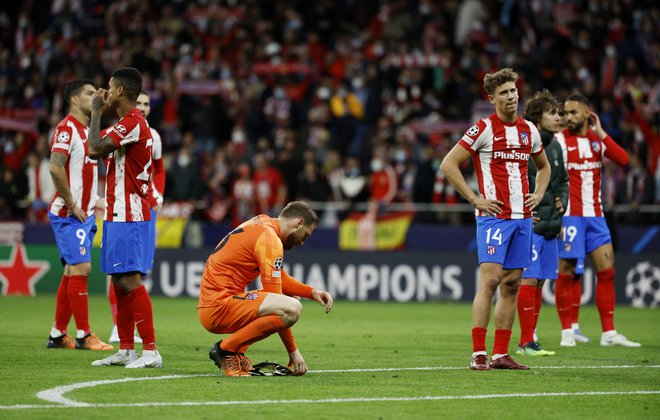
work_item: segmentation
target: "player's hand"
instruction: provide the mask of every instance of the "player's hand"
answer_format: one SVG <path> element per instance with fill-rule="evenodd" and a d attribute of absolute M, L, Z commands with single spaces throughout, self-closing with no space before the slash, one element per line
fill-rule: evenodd
<path fill-rule="evenodd" d="M 313 289 L 312 294 L 312 299 L 317 302 L 322 306 L 325 306 L 326 310 L 326 313 L 328 313 L 332 310 L 333 306 L 333 299 L 329 292 Z"/>
<path fill-rule="evenodd" d="M 601 122 L 598 115 L 595 112 L 591 111 L 589 117 L 589 125 L 592 130 L 601 138 L 601 140 L 605 138 L 608 135 L 602 127 Z"/>
<path fill-rule="evenodd" d="M 83 224 L 86 220 L 87 216 L 85 212 L 80 208 L 74 205 L 73 207 L 69 209 L 70 214 L 80 221 Z"/>
<path fill-rule="evenodd" d="M 293 368 L 293 376 L 299 376 L 304 375 L 308 369 L 306 363 L 298 349 L 293 352 L 289 353 L 289 357 L 290 357 L 288 365 L 289 368 Z"/>
<path fill-rule="evenodd" d="M 502 212 L 501 206 L 504 204 L 502 201 L 496 200 L 492 200 L 486 199 L 482 197 L 477 197 L 472 204 L 475 208 L 489 215 L 494 217 Z"/>
<path fill-rule="evenodd" d="M 529 208 L 531 210 L 536 208 L 540 203 L 542 199 L 542 195 L 535 193 L 527 193 L 525 197 L 525 206 Z"/>
<path fill-rule="evenodd" d="M 564 209 L 560 199 L 561 198 L 557 197 L 555 199 L 555 206 L 558 211 L 559 211 L 560 215 L 563 215 L 565 211 L 565 209 Z"/>
<path fill-rule="evenodd" d="M 538 216 L 538 212 L 534 211 L 531 212 L 532 216 L 533 224 L 534 225 L 540 221 L 540 218 Z"/>
<path fill-rule="evenodd" d="M 98 88 L 95 93 L 92 100 L 92 111 L 102 113 L 108 107 L 110 96 L 109 92 L 106 89 Z"/>

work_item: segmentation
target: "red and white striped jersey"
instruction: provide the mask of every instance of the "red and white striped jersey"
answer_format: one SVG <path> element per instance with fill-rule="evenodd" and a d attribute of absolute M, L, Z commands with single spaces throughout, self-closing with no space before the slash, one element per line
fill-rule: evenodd
<path fill-rule="evenodd" d="M 106 132 L 105 136 L 110 137 L 118 147 L 107 159 L 106 200 L 105 216 L 104 220 L 116 222 L 126 222 L 147 221 L 151 219 L 149 199 L 151 195 L 152 136 L 150 128 L 146 120 L 137 109 L 132 109 Z"/>
<path fill-rule="evenodd" d="M 503 202 L 502 211 L 497 217 L 503 219 L 519 219 L 531 217 L 531 210 L 524 205 L 525 195 L 529 193 L 528 168 L 528 162 L 531 155 L 535 156 L 543 152 L 543 148 L 539 132 L 533 123 L 518 117 L 515 123 L 511 124 L 504 123 L 496 114 L 480 120 L 467 131 L 458 143 L 471 153 L 478 180 L 478 186 L 482 197 L 492 200 L 498 200 Z M 480 217 L 486 214 L 476 209 L 475 214 Z"/>
<path fill-rule="evenodd" d="M 602 159 L 606 149 L 606 145 L 594 131 L 588 130 L 586 137 L 579 136 L 570 132 L 567 129 L 554 135 L 562 148 L 564 162 L 569 178 L 569 199 L 565 216 L 602 217 L 603 213 L 601 195 L 601 177 Z"/>
<path fill-rule="evenodd" d="M 98 175 L 97 161 L 89 158 L 87 140 L 88 128 L 71 115 L 67 116 L 61 120 L 55 129 L 51 141 L 51 153 L 57 152 L 64 154 L 68 157 L 65 167 L 69 187 L 76 206 L 86 211 L 87 215 L 93 215 L 96 203 Z M 51 213 L 60 217 L 67 217 L 69 212 L 62 197 L 56 192 L 48 208 Z"/>
<path fill-rule="evenodd" d="M 150 129 L 153 141 L 152 152 L 152 163 L 153 161 L 152 170 L 151 185 L 152 193 L 150 197 L 150 204 L 151 208 L 154 208 L 161 204 L 163 199 L 162 195 L 164 192 L 159 190 L 156 184 L 157 168 L 162 168 L 159 170 L 163 171 L 162 156 L 162 142 L 159 133 L 155 129 L 151 128 Z M 164 174 L 162 174 L 163 178 Z"/>

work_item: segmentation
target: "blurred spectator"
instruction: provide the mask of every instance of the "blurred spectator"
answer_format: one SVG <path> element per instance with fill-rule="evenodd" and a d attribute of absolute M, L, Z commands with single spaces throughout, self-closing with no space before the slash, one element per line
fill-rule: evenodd
<path fill-rule="evenodd" d="M 253 160 L 253 164 L 254 170 L 252 178 L 255 190 L 256 204 L 255 208 L 256 214 L 268 214 L 275 217 L 283 207 L 287 199 L 287 189 L 281 174 L 278 170 L 270 165 L 263 153 L 255 153 Z"/>
<path fill-rule="evenodd" d="M 318 167 L 314 160 L 309 160 L 304 163 L 304 170 L 298 175 L 297 200 L 321 202 L 327 202 L 330 196 L 330 190 L 326 179 L 322 176 Z"/>
<path fill-rule="evenodd" d="M 252 182 L 251 169 L 248 163 L 240 163 L 238 166 L 238 176 L 233 183 L 231 195 L 232 203 L 232 223 L 234 227 L 238 226 L 242 222 L 258 214 L 255 210 L 256 195 L 255 194 L 255 184 Z"/>
<path fill-rule="evenodd" d="M 31 221 L 48 222 L 47 214 L 48 207 L 55 193 L 55 189 L 49 171 L 49 160 L 46 155 L 48 142 L 43 136 L 37 140 L 34 151 L 28 154 L 26 172 L 28 187 L 27 203 L 28 207 L 28 219 Z"/>
<path fill-rule="evenodd" d="M 166 194 L 170 200 L 177 201 L 186 201 L 199 199 L 201 194 L 201 182 L 200 163 L 197 158 L 195 152 L 195 140 L 193 134 L 189 132 L 182 137 L 182 144 L 171 164 L 171 167 L 166 171 L 168 179 L 167 183 L 168 187 Z"/>
<path fill-rule="evenodd" d="M 630 159 L 628 168 L 626 173 L 617 186 L 616 202 L 622 204 L 629 204 L 632 209 L 621 216 L 622 223 L 637 224 L 644 224 L 650 221 L 649 213 L 639 213 L 639 205 L 652 203 L 654 196 L 654 184 L 652 176 L 649 176 L 645 167 L 638 157 L 634 154 L 630 154 Z"/>

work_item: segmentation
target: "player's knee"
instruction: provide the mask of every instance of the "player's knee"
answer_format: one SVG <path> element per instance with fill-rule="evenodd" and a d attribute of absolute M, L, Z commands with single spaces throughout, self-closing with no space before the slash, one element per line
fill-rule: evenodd
<path fill-rule="evenodd" d="M 91 270 L 91 263 L 79 263 L 81 264 L 70 265 L 69 268 L 69 275 L 76 276 L 87 276 L 90 274 Z"/>
<path fill-rule="evenodd" d="M 289 326 L 295 324 L 299 320 L 302 310 L 302 304 L 296 299 L 291 298 L 284 310 L 283 322 Z"/>

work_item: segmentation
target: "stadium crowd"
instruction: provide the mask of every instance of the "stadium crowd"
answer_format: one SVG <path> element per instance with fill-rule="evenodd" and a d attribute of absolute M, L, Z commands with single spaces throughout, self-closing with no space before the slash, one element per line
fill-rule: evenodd
<path fill-rule="evenodd" d="M 5 6 L 0 15 L 0 219 L 43 220 L 53 191 L 48 172 L 48 143 L 55 124 L 65 113 L 60 88 L 73 78 L 92 77 L 100 87 L 112 69 L 125 65 L 139 68 L 152 101 L 149 122 L 162 136 L 167 177 L 165 202 L 194 203 L 193 217 L 216 221 L 241 220 L 260 211 L 276 215 L 289 200 L 403 202 L 455 204 L 462 200 L 445 180 L 438 165 L 472 121 L 492 112 L 481 84 L 484 74 L 503 67 L 516 68 L 521 102 L 545 87 L 562 100 L 573 92 L 582 92 L 594 105 L 605 129 L 630 154 L 630 164 L 625 170 L 606 163 L 602 185 L 604 206 L 660 203 L 660 117 L 660 11 L 652 1 L 611 0 L 599 2 L 574 0 L 492 1 L 318 0 L 314 1 L 160 0 L 62 0 L 44 1 L 28 0 Z M 644 221 L 633 211 L 619 216 L 622 222 Z M 433 218 L 424 221 L 461 222 L 461 218 Z"/>

